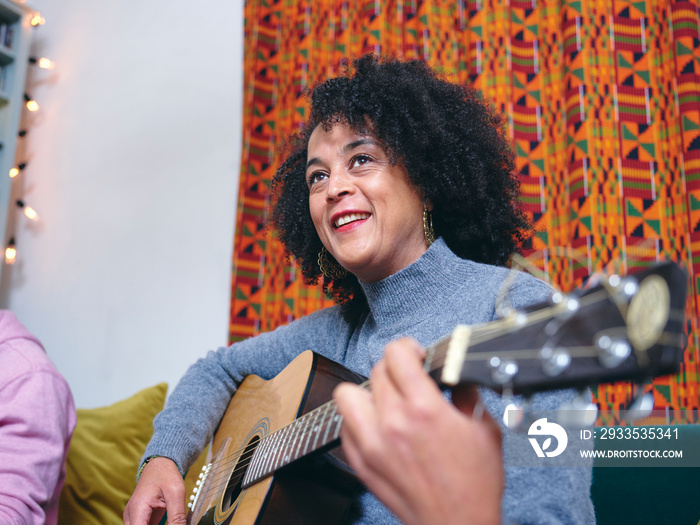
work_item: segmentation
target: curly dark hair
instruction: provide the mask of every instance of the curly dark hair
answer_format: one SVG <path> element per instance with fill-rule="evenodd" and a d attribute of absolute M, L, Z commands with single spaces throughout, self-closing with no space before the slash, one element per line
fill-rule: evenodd
<path fill-rule="evenodd" d="M 436 235 L 441 235 L 452 251 L 462 258 L 497 265 L 508 265 L 511 254 L 521 246 L 532 226 L 518 204 L 519 185 L 515 170 L 514 154 L 505 131 L 504 119 L 475 89 L 446 81 L 425 63 L 418 60 L 404 61 L 391 57 L 380 57 L 369 54 L 344 65 L 344 73 L 315 87 L 311 94 L 311 113 L 301 130 L 289 139 L 289 155 L 274 175 L 273 186 L 275 196 L 272 221 L 288 251 L 296 259 L 307 282 L 317 283 L 321 273 L 317 260 L 322 245 L 311 218 L 309 207 L 309 191 L 305 178 L 308 144 L 311 133 L 319 125 L 328 130 L 336 123 L 346 124 L 356 133 L 369 134 L 382 145 L 393 163 L 403 162 L 411 181 L 420 191 L 425 201 L 433 204 L 432 218 Z M 359 314 L 366 300 L 356 277 L 349 273 L 345 278 L 324 280 L 324 291 L 345 306 L 345 314 Z"/>

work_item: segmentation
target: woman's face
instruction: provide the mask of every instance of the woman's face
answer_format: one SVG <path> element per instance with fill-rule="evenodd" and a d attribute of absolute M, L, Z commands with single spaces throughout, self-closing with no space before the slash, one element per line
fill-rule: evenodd
<path fill-rule="evenodd" d="M 306 177 L 310 192 L 309 201 L 311 216 L 322 243 L 341 265 L 364 282 L 378 281 L 398 271 L 418 259 L 427 249 L 423 226 L 423 203 L 418 191 L 409 181 L 407 172 L 400 162 L 392 165 L 388 156 L 372 135 L 359 135 L 345 124 L 336 124 L 327 132 L 319 125 L 311 134 L 308 146 Z"/>

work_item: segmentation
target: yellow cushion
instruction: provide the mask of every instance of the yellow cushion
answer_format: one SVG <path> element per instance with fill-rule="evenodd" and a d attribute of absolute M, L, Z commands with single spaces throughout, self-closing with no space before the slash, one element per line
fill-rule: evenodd
<path fill-rule="evenodd" d="M 152 420 L 162 410 L 167 392 L 167 382 L 143 390 L 127 399 L 103 408 L 77 410 L 77 424 L 68 453 L 66 479 L 60 498 L 58 523 L 66 525 L 85 524 L 122 524 L 123 510 L 136 485 L 136 476 L 140 459 L 153 432 Z"/>

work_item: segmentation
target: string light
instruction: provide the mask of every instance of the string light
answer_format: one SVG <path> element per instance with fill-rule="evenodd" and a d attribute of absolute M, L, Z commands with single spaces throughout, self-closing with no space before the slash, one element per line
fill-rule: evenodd
<path fill-rule="evenodd" d="M 50 70 L 54 68 L 55 64 L 54 62 L 47 58 L 41 57 L 43 58 L 29 57 L 29 63 L 37 66 L 40 68 Z"/>
<path fill-rule="evenodd" d="M 45 23 L 45 19 L 43 18 L 39 12 L 35 12 L 32 17 L 30 21 L 31 25 L 35 27 L 42 25 Z"/>
<path fill-rule="evenodd" d="M 17 200 L 16 203 L 19 208 L 23 209 L 23 211 L 26 217 L 31 220 L 36 220 L 38 219 L 38 215 L 36 211 L 31 207 L 27 205 L 21 200 Z"/>
<path fill-rule="evenodd" d="M 22 163 L 18 165 L 17 165 L 10 169 L 9 174 L 10 178 L 13 178 L 17 176 L 21 171 L 25 169 L 26 165 L 26 163 Z"/>
<path fill-rule="evenodd" d="M 15 238 L 11 237 L 5 249 L 5 263 L 11 265 L 15 263 L 16 259 L 17 251 L 15 247 Z M 29 57 L 29 63 L 43 69 L 52 70 L 55 66 L 54 62 L 47 58 L 43 57 Z M 24 215 L 30 220 L 35 221 L 39 218 L 37 213 L 31 206 L 27 205 L 21 200 L 17 200 L 16 205 L 23 210 Z M 39 110 L 39 104 L 26 93 L 24 93 L 24 98 L 26 106 L 29 111 L 34 112 Z M 36 27 L 44 24 L 45 20 L 38 11 L 33 13 L 30 19 L 31 26 Z M 26 162 L 13 166 L 8 173 L 11 178 L 16 177 L 26 166 Z M 18 137 L 24 137 L 27 133 L 27 129 L 18 130 Z M 14 0 L 23 4 L 26 0 Z"/>
<path fill-rule="evenodd" d="M 16 259 L 17 252 L 15 246 L 15 240 L 13 236 L 9 241 L 5 251 L 5 264 L 11 265 L 15 263 Z"/>
<path fill-rule="evenodd" d="M 38 110 L 39 106 L 37 102 L 31 98 L 28 94 L 24 93 L 24 99 L 26 103 L 26 106 L 28 110 L 33 112 Z"/>

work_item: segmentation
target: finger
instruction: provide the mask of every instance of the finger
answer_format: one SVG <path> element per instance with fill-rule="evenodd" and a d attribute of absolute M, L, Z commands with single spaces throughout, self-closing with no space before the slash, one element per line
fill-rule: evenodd
<path fill-rule="evenodd" d="M 453 389 L 452 394 L 453 404 L 462 412 L 467 415 L 471 416 L 476 405 L 480 402 L 480 398 L 477 387 L 472 385 L 466 385 Z"/>
<path fill-rule="evenodd" d="M 149 505 L 144 505 L 139 508 L 134 509 L 130 503 L 125 509 L 124 514 L 124 525 L 131 525 L 158 524 L 165 512 L 163 509 L 153 508 Z"/>
<path fill-rule="evenodd" d="M 377 421 L 378 415 L 373 404 L 374 395 L 354 385 L 345 383 L 338 386 L 335 390 L 333 396 L 344 419 L 341 431 L 341 441 L 347 460 L 358 476 L 368 488 L 391 508 L 404 514 L 406 513 L 407 500 L 391 479 L 387 479 L 384 470 L 386 466 L 384 462 L 387 458 L 380 433 L 380 427 Z M 378 378 L 379 385 L 387 382 Z M 378 369 L 380 376 L 383 367 L 379 365 Z"/>
<path fill-rule="evenodd" d="M 363 473 L 367 470 L 367 462 L 362 450 L 368 447 L 366 443 L 376 439 L 376 416 L 369 392 L 355 385 L 344 383 L 336 388 L 333 394 L 340 414 L 343 418 L 343 423 L 341 429 L 341 443 L 351 466 L 358 474 Z"/>
<path fill-rule="evenodd" d="M 402 405 L 404 404 L 403 394 L 391 378 L 389 373 L 387 360 L 384 358 L 373 368 L 370 375 L 371 389 L 371 399 L 378 423 L 377 431 L 381 432 L 388 423 L 399 424 L 399 418 L 404 412 Z"/>
<path fill-rule="evenodd" d="M 151 509 L 150 518 L 147 522 L 150 525 L 158 525 L 165 514 L 165 509 Z M 169 519 L 168 522 L 172 523 Z"/>
<path fill-rule="evenodd" d="M 340 431 L 345 430 L 345 433 L 352 436 L 353 441 L 361 441 L 363 436 L 370 436 L 376 427 L 376 413 L 372 402 L 371 395 L 368 391 L 359 386 L 348 383 L 341 383 L 334 391 L 333 396 L 340 414 L 343 418 L 343 424 Z"/>
<path fill-rule="evenodd" d="M 166 507 L 168 518 L 168 523 L 171 525 L 186 525 L 186 515 L 184 499 L 185 500 L 184 483 L 174 487 L 168 487 L 164 492 L 166 503 Z M 148 525 L 157 525 L 163 514 L 161 510 L 159 520 L 154 522 L 154 516 L 158 512 L 154 512 Z"/>
<path fill-rule="evenodd" d="M 424 369 L 424 351 L 418 342 L 409 338 L 402 338 L 387 345 L 385 349 L 384 360 L 388 377 L 402 397 L 423 399 L 427 396 L 441 396 L 439 389 L 426 373 Z"/>

